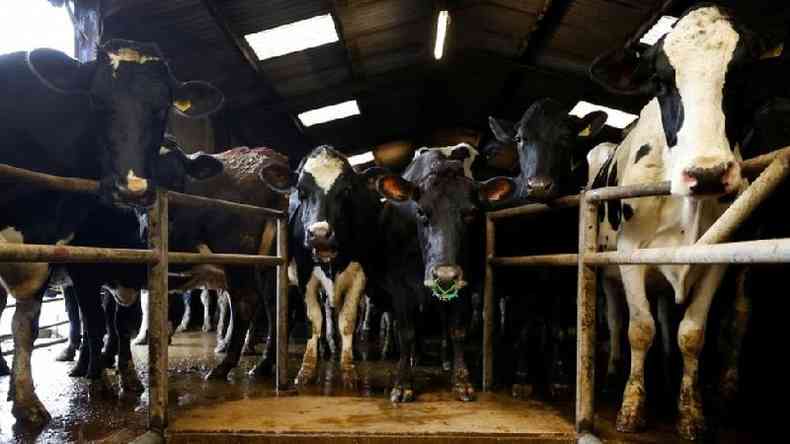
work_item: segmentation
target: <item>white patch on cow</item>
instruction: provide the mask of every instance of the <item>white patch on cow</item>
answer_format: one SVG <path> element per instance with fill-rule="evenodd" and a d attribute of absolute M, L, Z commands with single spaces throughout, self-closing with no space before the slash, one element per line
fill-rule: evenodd
<path fill-rule="evenodd" d="M 299 285 L 297 268 L 295 260 L 291 259 L 288 266 L 287 271 L 289 282 L 290 285 L 295 286 Z"/>
<path fill-rule="evenodd" d="M 21 232 L 13 228 L 10 227 L 0 231 L 0 242 L 4 242 L 11 243 L 20 244 L 24 243 L 24 237 Z"/>
<path fill-rule="evenodd" d="M 469 156 L 463 159 L 463 163 L 464 173 L 467 178 L 473 179 L 471 168 L 476 158 L 479 154 L 477 150 L 467 143 L 461 143 L 453 146 L 437 147 L 422 147 L 416 151 L 415 156 L 416 157 L 428 151 L 438 151 L 445 157 L 452 157 L 453 152 L 461 148 L 465 148 L 468 150 Z"/>
<path fill-rule="evenodd" d="M 335 284 L 333 280 L 328 277 L 320 267 L 316 266 L 313 270 L 313 274 L 318 280 L 321 286 L 324 290 L 327 296 L 327 299 L 332 307 L 335 308 Z"/>
<path fill-rule="evenodd" d="M 328 192 L 332 187 L 337 179 L 343 172 L 345 168 L 345 164 L 342 159 L 334 156 L 327 151 L 321 151 L 316 156 L 308 158 L 303 167 L 302 174 L 309 173 L 313 178 L 316 183 L 324 192 Z"/>
<path fill-rule="evenodd" d="M 590 188 L 603 165 L 613 154 L 617 148 L 617 144 L 606 142 L 598 145 L 588 152 L 586 157 L 588 165 L 588 171 L 589 173 L 587 185 Z"/>
<path fill-rule="evenodd" d="M 684 121 L 677 135 L 677 146 L 672 148 L 670 172 L 673 194 L 686 195 L 690 193 L 689 186 L 683 179 L 683 172 L 690 168 L 710 168 L 735 160 L 726 134 L 726 118 L 723 112 L 723 96 L 727 71 L 740 38 L 729 19 L 717 7 L 704 7 L 693 11 L 682 18 L 666 37 L 663 49 L 676 74 L 676 83 L 684 108 Z M 733 174 L 733 187 L 738 187 L 740 174 Z"/>
<path fill-rule="evenodd" d="M 49 264 L 40 262 L 32 263 L 0 262 L 0 275 L 4 284 L 13 296 L 19 300 L 32 298 L 39 294 L 42 287 L 47 283 L 49 276 Z M 20 244 L 24 244 L 24 237 L 22 233 L 12 228 L 6 228 L 0 232 L 0 244 L 5 243 Z"/>
<path fill-rule="evenodd" d="M 315 223 L 314 223 L 309 226 L 308 229 L 309 232 L 313 233 L 316 231 L 323 230 L 328 232 L 330 230 L 330 226 L 328 222 L 324 221 L 320 221 Z"/>
<path fill-rule="evenodd" d="M 136 289 L 125 287 L 121 285 L 105 285 L 104 287 L 110 294 L 118 304 L 125 307 L 129 307 L 134 304 L 137 300 L 139 293 L 140 292 Z"/>
<path fill-rule="evenodd" d="M 164 146 L 160 146 L 159 155 L 162 156 L 166 155 L 172 151 L 172 150 Z"/>
<path fill-rule="evenodd" d="M 135 174 L 134 170 L 130 170 L 127 175 L 126 179 L 127 187 L 131 192 L 136 193 L 141 193 L 146 191 L 148 187 L 148 181 L 145 179 L 139 177 Z"/>
<path fill-rule="evenodd" d="M 134 49 L 130 48 L 121 48 L 114 52 L 108 52 L 107 54 L 113 70 L 113 77 L 115 77 L 121 62 L 142 64 L 161 61 L 159 57 L 145 55 Z"/>

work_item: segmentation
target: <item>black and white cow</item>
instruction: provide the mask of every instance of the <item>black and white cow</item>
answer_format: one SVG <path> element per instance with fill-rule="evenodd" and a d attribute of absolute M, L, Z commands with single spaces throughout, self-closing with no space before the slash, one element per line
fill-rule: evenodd
<path fill-rule="evenodd" d="M 727 207 L 716 197 L 736 193 L 743 185 L 735 146 L 740 132 L 738 76 L 743 67 L 759 56 L 759 45 L 728 11 L 718 6 L 702 5 L 686 12 L 667 35 L 640 57 L 618 51 L 604 55 L 594 62 L 590 71 L 593 79 L 613 92 L 629 94 L 646 93 L 656 96 L 642 111 L 639 120 L 600 171 L 593 185 L 631 185 L 669 180 L 673 196 L 606 202 L 599 236 L 608 239 L 608 247 L 628 252 L 638 248 L 669 247 L 693 244 Z M 713 296 L 725 272 L 726 266 L 658 266 L 624 265 L 619 267 L 629 310 L 628 336 L 631 349 L 631 369 L 617 421 L 618 430 L 631 432 L 645 425 L 644 361 L 655 334 L 655 324 L 648 300 L 648 289 L 656 288 L 656 282 L 666 281 L 672 288 L 675 302 L 686 307 L 676 336 L 683 360 L 683 374 L 678 405 L 679 414 L 678 431 L 685 438 L 698 439 L 706 428 L 698 382 L 699 355 L 704 343 L 707 316 Z"/>
<path fill-rule="evenodd" d="M 210 85 L 200 82 L 181 83 L 174 79 L 157 45 L 112 39 L 98 48 L 96 62 L 82 64 L 56 51 L 45 49 L 0 55 L 0 84 L 4 85 L 0 94 L 0 163 L 62 176 L 73 176 L 97 179 L 101 184 L 100 201 L 121 206 L 145 206 L 152 202 L 154 185 L 150 172 L 156 160 L 168 116 L 175 103 L 177 112 L 190 117 L 205 116 L 217 109 L 223 102 L 222 94 Z M 67 243 L 84 218 L 99 202 L 93 197 L 54 192 L 21 184 L 5 187 L 0 205 L 0 229 L 14 227 L 18 242 L 48 244 Z M 45 264 L 7 264 L 0 264 L 0 275 L 18 300 L 13 322 L 15 335 L 13 414 L 22 421 L 41 424 L 49 419 L 49 414 L 35 395 L 30 370 L 30 357 L 43 286 L 48 277 L 49 267 Z"/>
<path fill-rule="evenodd" d="M 396 403 L 414 400 L 414 391 L 409 357 L 413 346 L 419 308 L 433 302 L 438 305 L 438 310 L 453 347 L 452 377 L 453 389 L 458 399 L 468 402 L 474 398 L 474 391 L 464 357 L 464 348 L 472 307 L 470 289 L 481 281 L 483 264 L 477 260 L 482 257 L 483 235 L 481 221 L 482 210 L 494 203 L 508 200 L 515 191 L 515 184 L 510 178 L 496 177 L 481 183 L 469 177 L 470 170 L 464 163 L 466 147 L 461 146 L 454 150 L 428 149 L 419 151 L 402 176 L 392 175 L 381 177 L 378 182 L 379 192 L 390 201 L 387 230 L 390 244 L 403 247 L 388 251 L 386 266 L 390 271 L 385 277 L 395 310 L 400 336 L 400 356 L 397 381 L 391 393 L 391 400 Z M 416 236 L 420 260 L 415 260 L 410 249 L 404 247 L 413 243 Z M 407 285 L 394 286 L 397 281 Z"/>

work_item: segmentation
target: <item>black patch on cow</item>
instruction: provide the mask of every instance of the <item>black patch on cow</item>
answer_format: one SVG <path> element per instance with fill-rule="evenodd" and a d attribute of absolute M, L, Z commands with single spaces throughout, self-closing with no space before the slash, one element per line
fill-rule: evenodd
<path fill-rule="evenodd" d="M 633 216 L 634 214 L 634 210 L 632 206 L 626 203 L 623 203 L 622 207 L 622 211 L 625 222 L 626 221 L 630 220 Z"/>
<path fill-rule="evenodd" d="M 649 144 L 645 144 L 640 147 L 637 152 L 635 158 L 634 164 L 638 163 L 640 159 L 650 153 L 651 147 Z"/>
<path fill-rule="evenodd" d="M 678 89 L 676 83 L 676 73 L 675 69 L 671 64 L 664 50 L 658 52 L 655 62 L 656 78 L 659 86 L 656 95 L 658 100 L 662 118 L 662 124 L 669 150 L 677 144 L 677 135 L 683 125 L 684 119 L 684 106 Z"/>
<path fill-rule="evenodd" d="M 614 150 L 606 161 L 605 161 L 596 175 L 591 186 L 592 189 L 601 188 L 607 185 L 608 181 L 607 180 L 609 169 L 615 157 L 616 150 Z M 605 217 L 605 205 L 599 205 L 597 214 L 599 223 L 603 222 Z"/>
<path fill-rule="evenodd" d="M 617 200 L 613 200 L 607 201 L 607 214 L 608 220 L 613 229 L 617 230 L 619 226 L 621 218 L 621 203 L 619 199 Z M 618 182 L 618 166 L 616 160 L 611 166 L 607 180 L 607 186 L 617 186 Z"/>

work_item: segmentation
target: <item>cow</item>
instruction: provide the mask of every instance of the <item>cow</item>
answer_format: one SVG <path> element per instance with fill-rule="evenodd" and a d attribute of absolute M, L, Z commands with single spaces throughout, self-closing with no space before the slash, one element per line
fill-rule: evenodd
<path fill-rule="evenodd" d="M 740 69 L 757 59 L 759 46 L 751 34 L 723 7 L 705 4 L 687 10 L 669 33 L 639 57 L 623 49 L 607 53 L 596 59 L 590 67 L 591 78 L 609 91 L 624 94 L 647 94 L 655 96 L 641 111 L 639 120 L 598 174 L 594 184 L 620 186 L 665 181 L 671 182 L 671 196 L 609 201 L 604 206 L 599 236 L 609 237 L 610 246 L 624 252 L 653 247 L 670 247 L 693 244 L 728 206 L 720 197 L 738 193 L 743 186 L 736 146 L 741 128 L 738 105 Z M 648 300 L 648 290 L 665 280 L 671 287 L 676 304 L 686 306 L 678 328 L 677 341 L 683 360 L 683 373 L 678 404 L 678 433 L 686 439 L 699 439 L 706 429 L 698 380 L 699 354 L 702 349 L 709 307 L 726 269 L 723 265 L 681 265 L 665 266 L 623 265 L 619 268 L 625 291 L 629 314 L 628 337 L 631 350 L 631 367 L 616 425 L 619 431 L 634 432 L 645 426 L 644 361 L 655 334 L 655 324 Z"/>
<path fill-rule="evenodd" d="M 97 61 L 82 64 L 57 51 L 46 49 L 0 55 L 0 117 L 0 163 L 56 175 L 83 177 L 100 181 L 99 198 L 52 191 L 21 184 L 5 187 L 0 204 L 0 230 L 12 227 L 21 242 L 43 244 L 66 244 L 91 210 L 101 203 L 124 207 L 144 207 L 153 203 L 155 183 L 151 176 L 170 110 L 189 117 L 205 117 L 223 104 L 223 95 L 209 84 L 202 82 L 180 82 L 175 80 L 159 48 L 154 44 L 111 39 L 97 48 Z M 50 270 L 46 264 L 0 264 L 0 274 L 18 301 L 14 316 L 15 348 L 13 372 L 12 412 L 20 421 L 38 424 L 48 421 L 50 416 L 35 394 L 30 373 L 30 359 L 43 288 Z"/>
<path fill-rule="evenodd" d="M 491 204 L 508 200 L 515 191 L 516 185 L 510 178 L 496 177 L 481 183 L 468 176 L 470 170 L 463 161 L 469 157 L 464 146 L 448 153 L 442 150 L 420 150 L 402 175 L 387 175 L 378 179 L 378 190 L 389 202 L 389 214 L 386 220 L 389 244 L 397 247 L 387 251 L 384 281 L 392 298 L 400 337 L 400 357 L 395 385 L 389 395 L 392 402 L 406 402 L 414 400 L 414 389 L 409 358 L 414 342 L 416 320 L 419 308 L 430 303 L 436 304 L 444 327 L 451 338 L 453 351 L 452 374 L 453 391 L 460 401 L 474 400 L 474 391 L 464 356 L 464 347 L 472 304 L 470 291 L 481 278 L 483 265 L 480 261 L 483 241 L 481 221 L 481 209 L 488 208 Z M 416 259 L 413 252 L 415 240 L 418 253 Z"/>
<path fill-rule="evenodd" d="M 574 322 L 573 301 L 567 295 L 573 295 L 575 279 L 570 274 L 564 279 L 557 276 L 565 270 L 514 270 L 497 270 L 497 289 L 500 296 L 501 350 L 496 353 L 498 371 L 505 371 L 504 379 L 509 380 L 515 367 L 511 393 L 517 399 L 530 398 L 542 374 L 550 396 L 559 397 L 566 394 L 572 383 L 572 346 Z M 518 186 L 509 204 L 549 202 L 560 195 L 577 193 L 585 184 L 586 164 L 584 156 L 603 129 L 608 116 L 603 112 L 593 112 L 580 119 L 568 114 L 569 109 L 553 99 L 541 99 L 534 102 L 516 124 L 490 116 L 489 125 L 497 143 L 496 151 L 508 150 L 511 145 L 516 151 L 519 174 L 514 180 Z M 534 220 L 503 221 L 499 223 L 497 238 L 504 240 L 496 246 L 497 256 L 552 253 L 575 250 L 577 243 L 577 221 L 569 211 L 542 215 Z M 514 289 L 523 288 L 523 294 L 513 294 Z M 489 151 L 489 157 L 501 156 Z"/>

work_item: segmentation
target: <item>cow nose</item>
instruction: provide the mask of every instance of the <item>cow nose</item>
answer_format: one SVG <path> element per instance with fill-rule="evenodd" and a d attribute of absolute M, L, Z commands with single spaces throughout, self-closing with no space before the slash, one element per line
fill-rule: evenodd
<path fill-rule="evenodd" d="M 319 222 L 311 225 L 308 229 L 309 235 L 312 240 L 327 240 L 331 237 L 333 233 L 330 225 L 326 222 Z"/>
<path fill-rule="evenodd" d="M 527 189 L 529 197 L 540 200 L 550 198 L 553 190 L 553 182 L 550 178 L 543 176 L 536 176 L 534 177 L 530 177 L 527 181 Z"/>
<path fill-rule="evenodd" d="M 717 194 L 730 191 L 733 186 L 738 184 L 734 184 L 735 163 L 732 161 L 725 161 L 713 167 L 702 168 L 698 167 L 687 168 L 683 172 L 683 178 L 691 191 L 695 194 Z"/>
<path fill-rule="evenodd" d="M 461 274 L 460 268 L 456 266 L 444 265 L 433 268 L 433 276 L 435 280 L 443 287 L 449 286 L 458 281 Z"/>
<path fill-rule="evenodd" d="M 147 192 L 148 186 L 148 180 L 137 176 L 131 169 L 126 176 L 125 191 L 128 194 L 134 196 L 141 196 Z"/>

